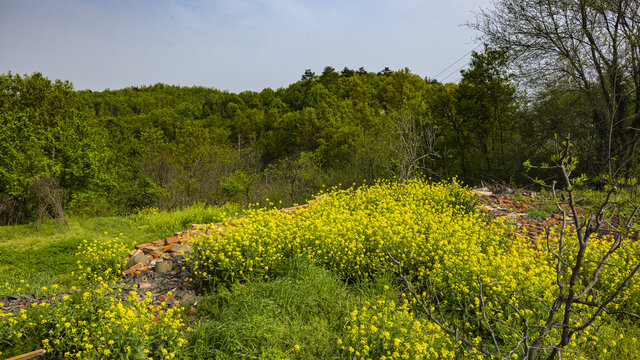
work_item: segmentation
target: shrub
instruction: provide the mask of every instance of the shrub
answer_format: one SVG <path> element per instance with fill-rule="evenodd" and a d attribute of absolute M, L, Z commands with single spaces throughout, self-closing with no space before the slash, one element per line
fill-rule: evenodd
<path fill-rule="evenodd" d="M 113 283 L 122 276 L 123 259 L 129 251 L 128 246 L 121 242 L 118 237 L 113 239 L 104 241 L 93 240 L 89 241 L 85 240 L 78 246 L 76 254 L 78 270 L 77 273 L 71 273 L 76 276 L 82 285 L 88 285 L 106 283 Z"/>
<path fill-rule="evenodd" d="M 181 309 L 156 308 L 150 305 L 151 298 L 140 300 L 137 293 L 132 292 L 123 300 L 118 300 L 119 294 L 104 284 L 95 289 L 64 296 L 60 301 L 52 303 L 42 302 L 27 310 L 16 313 L 0 313 L 0 329 L 3 335 L 0 351 L 6 349 L 11 351 L 32 350 L 38 342 L 52 356 L 68 358 L 99 359 L 145 359 L 149 357 L 167 359 L 180 358 L 179 350 L 187 341 L 182 337 L 185 326 Z"/>
<path fill-rule="evenodd" d="M 454 359 L 456 354 L 453 350 L 454 344 L 448 336 L 436 325 L 425 320 L 417 319 L 411 311 L 407 301 L 397 307 L 394 301 L 380 300 L 374 303 L 367 303 L 360 310 L 354 310 L 347 319 L 347 335 L 345 339 L 338 339 L 337 343 L 348 359 L 378 359 L 382 360 L 401 359 L 422 359 L 431 358 Z"/>

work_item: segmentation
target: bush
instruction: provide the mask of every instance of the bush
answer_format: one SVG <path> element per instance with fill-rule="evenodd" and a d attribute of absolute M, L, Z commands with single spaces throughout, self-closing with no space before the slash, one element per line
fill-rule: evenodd
<path fill-rule="evenodd" d="M 151 299 L 147 297 L 140 301 L 137 293 L 132 292 L 123 300 L 118 300 L 119 294 L 105 285 L 95 289 L 64 296 L 61 300 L 53 303 L 43 302 L 18 313 L 0 313 L 0 330 L 4 336 L 0 345 L 0 351 L 9 350 L 5 355 L 18 354 L 41 346 L 53 357 L 93 359 L 145 359 L 149 357 L 166 359 L 181 358 L 179 349 L 187 343 L 183 335 L 185 326 L 181 309 L 156 308 L 150 305 Z"/>
<path fill-rule="evenodd" d="M 428 184 L 420 179 L 404 184 L 381 182 L 370 187 L 331 192 L 329 196 L 311 205 L 310 210 L 293 214 L 284 214 L 276 209 L 260 209 L 249 212 L 241 222 L 241 226 L 233 226 L 220 230 L 211 226 L 211 235 L 204 235 L 194 240 L 194 254 L 192 261 L 195 279 L 204 286 L 256 278 L 267 278 L 277 275 L 289 257 L 300 256 L 321 264 L 347 280 L 371 277 L 381 271 L 379 266 L 388 263 L 385 251 L 389 249 L 417 268 L 440 266 L 431 251 L 441 252 L 451 246 L 451 255 L 457 251 L 475 257 L 482 256 L 489 257 L 493 254 L 482 254 L 483 238 L 503 249 L 508 243 L 501 228 L 497 227 L 486 230 L 480 216 L 469 212 L 468 204 L 472 196 L 456 182 Z M 456 241 L 452 239 L 470 239 L 470 243 Z"/>
<path fill-rule="evenodd" d="M 122 274 L 123 265 L 123 260 L 127 255 L 129 251 L 129 247 L 120 241 L 119 238 L 103 241 L 94 240 L 90 241 L 85 240 L 79 245 L 76 254 L 78 271 L 71 274 L 76 275 L 81 285 L 91 285 L 105 283 L 111 284 L 120 278 Z"/>

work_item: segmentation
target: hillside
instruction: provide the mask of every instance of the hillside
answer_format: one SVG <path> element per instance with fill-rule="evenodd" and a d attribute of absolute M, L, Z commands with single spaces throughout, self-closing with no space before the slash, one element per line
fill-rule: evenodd
<path fill-rule="evenodd" d="M 557 215 L 548 212 L 544 198 L 518 192 L 509 196 L 486 196 L 479 199 L 456 183 L 429 183 L 417 180 L 403 184 L 383 182 L 355 189 L 333 191 L 296 211 L 277 210 L 270 203 L 244 213 L 242 219 L 195 228 L 172 238 L 137 247 L 155 261 L 152 268 L 121 272 L 132 265 L 120 259 L 136 255 L 130 240 L 90 241 L 79 244 L 75 286 L 54 297 L 38 297 L 39 305 L 12 312 L 3 312 L 0 327 L 9 336 L 1 343 L 4 354 L 17 354 L 42 346 L 56 356 L 92 358 L 137 358 L 141 356 L 187 358 L 275 358 L 279 359 L 424 358 L 483 358 L 482 352 L 522 354 L 525 345 L 518 336 L 526 330 L 543 334 L 545 344 L 556 344 L 562 329 L 542 326 L 550 310 L 543 303 L 552 301 L 559 290 L 556 280 L 554 260 L 545 246 L 559 240 L 557 232 L 538 232 Z M 602 359 L 635 358 L 635 342 L 640 330 L 622 314 L 602 317 L 569 343 L 563 357 L 578 353 Z M 618 267 L 602 270 L 596 293 L 604 299 L 636 261 L 630 243 L 625 243 L 610 261 Z M 190 244 L 185 266 L 193 281 L 185 281 L 182 269 L 174 267 L 167 273 L 157 270 L 157 265 L 181 256 L 172 254 L 175 240 Z M 634 280 L 614 301 L 616 310 L 634 312 L 638 304 L 638 283 Z M 592 307 L 576 307 L 577 320 L 594 315 Z M 608 240 L 593 242 L 588 257 L 595 257 Z M 170 289 L 170 276 L 183 282 Z M 529 236 L 521 236 L 523 222 L 530 229 Z M 460 342 L 448 331 L 455 328 Z M 163 247 L 170 258 L 156 251 Z M 401 266 L 401 277 L 393 272 Z M 568 234 L 564 242 L 575 241 Z M 42 292 L 57 293 L 48 287 Z"/>

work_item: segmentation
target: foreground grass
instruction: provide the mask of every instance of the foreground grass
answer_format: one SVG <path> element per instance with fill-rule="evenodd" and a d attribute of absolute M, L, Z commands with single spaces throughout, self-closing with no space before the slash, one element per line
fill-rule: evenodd
<path fill-rule="evenodd" d="M 350 286 L 341 281 L 336 274 L 301 259 L 290 261 L 286 275 L 270 282 L 255 282 L 233 285 L 230 289 L 221 288 L 202 299 L 198 307 L 198 314 L 203 319 L 193 328 L 186 351 L 193 359 L 334 359 L 343 358 L 344 352 L 338 344 L 340 340 L 346 338 L 345 320 L 351 312 L 362 307 L 368 302 L 399 300 L 399 291 L 391 290 L 394 286 L 392 277 L 384 277 Z"/>

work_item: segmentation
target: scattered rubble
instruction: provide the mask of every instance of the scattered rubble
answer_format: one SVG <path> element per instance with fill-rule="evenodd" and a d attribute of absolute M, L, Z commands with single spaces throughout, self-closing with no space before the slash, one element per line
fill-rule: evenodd
<path fill-rule="evenodd" d="M 532 241 L 537 241 L 541 236 L 545 235 L 547 230 L 563 224 L 563 215 L 560 213 L 554 213 L 542 218 L 536 218 L 529 216 L 527 212 L 532 208 L 548 203 L 543 197 L 534 192 L 530 192 L 509 190 L 503 191 L 503 195 L 497 195 L 487 190 L 487 188 L 473 189 L 473 191 L 479 198 L 481 210 L 490 215 L 497 217 L 502 218 L 516 226 L 516 232 L 527 237 Z M 572 221 L 572 217 L 568 211 L 566 220 L 568 225 Z M 578 214 L 581 216 L 585 214 L 579 209 Z"/>

